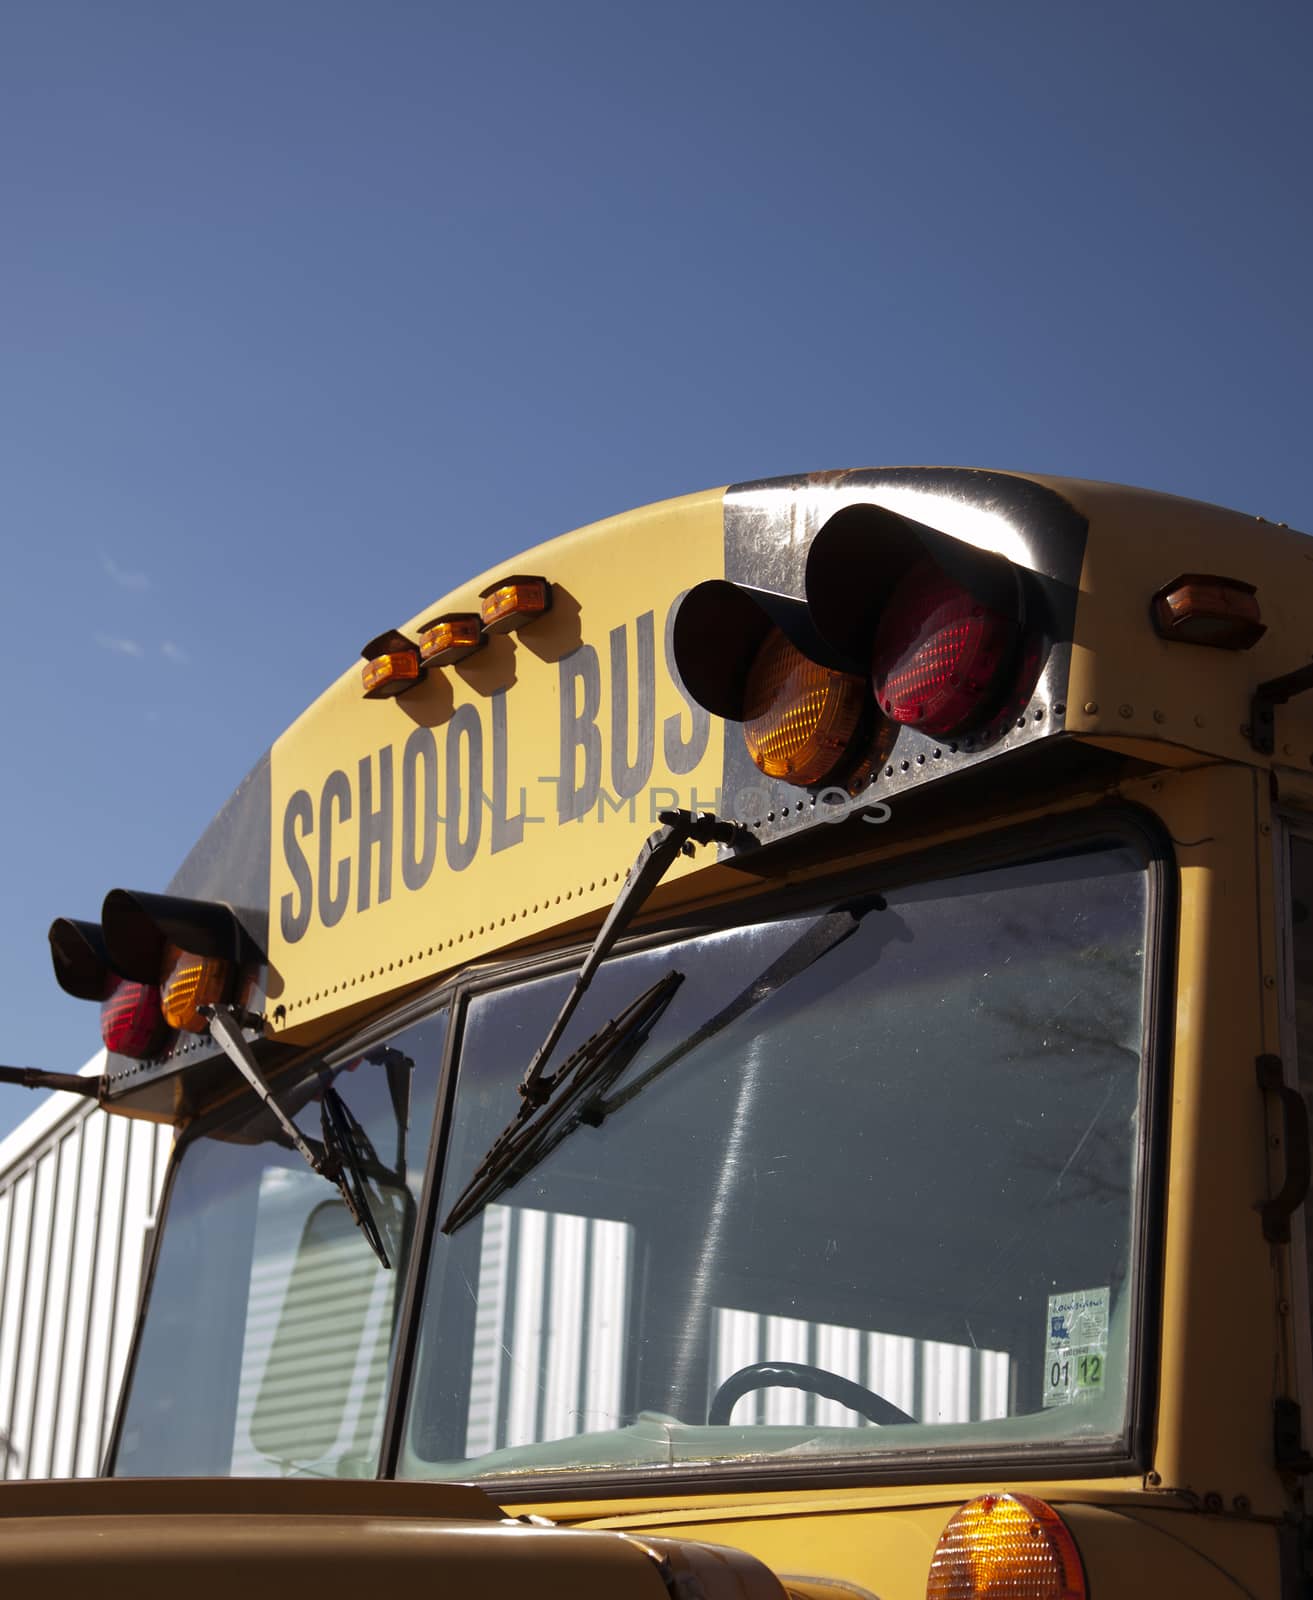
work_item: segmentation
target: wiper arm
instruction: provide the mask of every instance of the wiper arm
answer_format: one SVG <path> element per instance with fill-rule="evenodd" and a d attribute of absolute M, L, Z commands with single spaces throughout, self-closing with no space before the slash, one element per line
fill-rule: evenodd
<path fill-rule="evenodd" d="M 555 1079 L 546 1075 L 546 1065 L 596 970 L 673 863 L 682 854 L 693 855 L 695 844 L 737 843 L 745 832 L 738 825 L 718 819 L 714 814 L 672 810 L 658 814 L 663 826 L 645 841 L 580 968 L 558 1016 L 531 1061 L 520 1084 L 519 1093 L 531 1108 L 543 1103 L 552 1094 Z"/>
<path fill-rule="evenodd" d="M 354 1121 L 335 1089 L 330 1087 L 324 1091 L 322 1115 L 324 1145 L 317 1151 L 277 1102 L 242 1031 L 243 1025 L 253 1025 L 258 1021 L 230 1004 L 203 1008 L 211 1036 L 242 1074 L 311 1169 L 338 1187 L 349 1214 L 385 1268 L 391 1267 L 368 1202 L 359 1155 L 352 1128 Z M 334 1109 L 329 1110 L 330 1096 Z"/>
<path fill-rule="evenodd" d="M 672 970 L 637 998 L 629 1006 L 576 1050 L 551 1078 L 538 1077 L 546 1096 L 535 1102 L 525 1097 L 515 1118 L 496 1139 L 442 1223 L 442 1232 L 451 1233 L 535 1168 L 578 1124 L 601 1122 L 596 1108 L 605 1090 L 619 1077 L 642 1045 L 683 979 L 683 974 Z"/>
<path fill-rule="evenodd" d="M 200 1007 L 202 1015 L 206 1016 L 211 1036 L 237 1068 L 281 1127 L 293 1146 L 312 1169 L 322 1176 L 329 1177 L 322 1153 L 316 1153 L 277 1101 L 263 1076 L 242 1030 L 244 1026 L 256 1026 L 259 1020 L 230 1005 Z"/>
<path fill-rule="evenodd" d="M 885 909 L 884 897 L 872 895 L 840 907 L 823 917 L 715 1015 L 674 1046 L 611 1099 L 599 1098 L 592 1112 L 598 1123 L 633 1100 L 660 1076 L 822 960 L 857 931 L 868 911 Z"/>

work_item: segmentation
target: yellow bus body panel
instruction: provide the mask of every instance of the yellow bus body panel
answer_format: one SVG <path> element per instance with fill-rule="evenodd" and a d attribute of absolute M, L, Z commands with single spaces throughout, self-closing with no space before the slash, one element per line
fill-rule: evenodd
<path fill-rule="evenodd" d="M 419 623 L 448 611 L 478 611 L 479 590 L 508 572 L 541 573 L 556 591 L 552 612 L 517 634 L 495 635 L 486 648 L 394 700 L 365 700 L 358 662 L 276 743 L 271 754 L 270 1007 L 273 1026 L 295 1040 L 327 1017 L 340 1027 L 343 1009 L 377 1004 L 381 996 L 606 909 L 662 807 L 697 802 L 711 810 L 721 767 L 719 725 L 714 725 L 694 769 L 674 772 L 666 759 L 666 724 L 675 718 L 672 736 L 687 732 L 692 715 L 666 667 L 664 641 L 669 610 L 691 584 L 723 571 L 722 491 L 716 490 L 609 519 L 531 550 L 420 610 L 401 630 L 417 639 Z M 614 788 L 612 634 L 621 629 L 629 665 L 628 724 L 635 727 L 634 680 L 640 626 L 651 631 L 655 653 L 655 742 L 653 767 L 633 803 L 596 805 L 581 819 L 558 824 L 556 785 L 560 755 L 560 661 L 586 644 L 596 653 L 601 692 L 595 722 L 601 742 L 602 786 L 619 801 Z M 298 790 L 310 797 L 316 831 L 302 842 L 316 877 L 325 781 L 337 771 L 349 786 L 352 815 L 342 821 L 333 807 L 332 882 L 346 871 L 347 901 L 341 920 L 326 927 L 317 904 L 304 935 L 292 942 L 284 934 L 282 902 L 296 909 L 297 888 L 285 861 L 283 831 L 288 802 Z M 407 754 L 410 737 L 434 746 L 437 793 L 417 777 L 414 808 L 437 807 L 436 858 L 421 889 L 408 889 L 403 864 L 403 797 Z M 368 902 L 364 904 L 359 837 L 364 763 L 377 805 L 382 761 L 391 762 L 393 797 L 391 882 L 387 899 L 380 899 L 380 852 L 372 850 Z M 473 791 L 492 797 L 492 762 L 505 751 L 506 829 L 522 814 L 518 843 L 498 850 L 491 805 L 470 799 Z M 449 851 L 467 849 L 473 828 L 479 841 L 467 871 L 451 870 Z M 448 821 L 453 774 L 461 779 L 462 797 Z M 474 744 L 480 748 L 481 781 L 471 781 Z M 416 816 L 417 854 L 424 823 Z"/>

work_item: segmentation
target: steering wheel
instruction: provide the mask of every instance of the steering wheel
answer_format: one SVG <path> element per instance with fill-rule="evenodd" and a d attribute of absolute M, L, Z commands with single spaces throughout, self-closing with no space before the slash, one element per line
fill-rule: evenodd
<path fill-rule="evenodd" d="M 722 1383 L 712 1399 L 708 1414 L 708 1425 L 728 1426 L 734 1405 L 743 1395 L 762 1388 L 779 1387 L 797 1388 L 837 1402 L 881 1426 L 912 1422 L 916 1419 L 873 1391 L 852 1380 L 816 1367 L 790 1361 L 769 1361 L 742 1367 Z"/>

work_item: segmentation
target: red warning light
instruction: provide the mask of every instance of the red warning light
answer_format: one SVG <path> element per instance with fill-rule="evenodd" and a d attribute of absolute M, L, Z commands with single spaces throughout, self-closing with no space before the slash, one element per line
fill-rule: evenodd
<path fill-rule="evenodd" d="M 872 653 L 872 681 L 879 708 L 890 719 L 940 737 L 961 731 L 993 710 L 1020 635 L 1017 622 L 982 603 L 964 588 L 948 579 L 928 558 L 914 565 L 899 582 L 880 618 Z"/>

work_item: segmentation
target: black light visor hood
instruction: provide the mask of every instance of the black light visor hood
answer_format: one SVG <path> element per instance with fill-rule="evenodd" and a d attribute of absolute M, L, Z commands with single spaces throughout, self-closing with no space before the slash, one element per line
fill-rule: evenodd
<path fill-rule="evenodd" d="M 896 584 L 914 563 L 928 556 L 950 580 L 966 589 L 984 605 L 1020 623 L 1025 621 L 1021 572 L 1003 556 L 979 548 L 878 505 L 860 504 L 842 508 L 818 530 L 807 554 L 806 595 L 813 624 L 832 650 L 866 662 L 880 614 Z"/>
<path fill-rule="evenodd" d="M 65 992 L 76 998 L 97 1001 L 105 998 L 114 978 L 100 925 L 70 918 L 57 918 L 51 924 L 48 935 L 56 980 Z"/>
<path fill-rule="evenodd" d="M 715 578 L 694 586 L 681 601 L 673 626 L 674 655 L 681 679 L 693 699 L 712 713 L 729 720 L 742 721 L 747 677 L 762 643 L 772 628 L 777 628 L 804 654 L 821 665 L 844 672 L 861 672 L 863 668 L 818 632 L 803 600 Z"/>
<path fill-rule="evenodd" d="M 159 981 L 166 944 L 200 956 L 216 958 L 239 964 L 246 958 L 245 935 L 234 913 L 226 905 L 114 888 L 105 897 L 102 914 L 104 940 L 111 964 L 122 975 L 147 984 Z"/>

